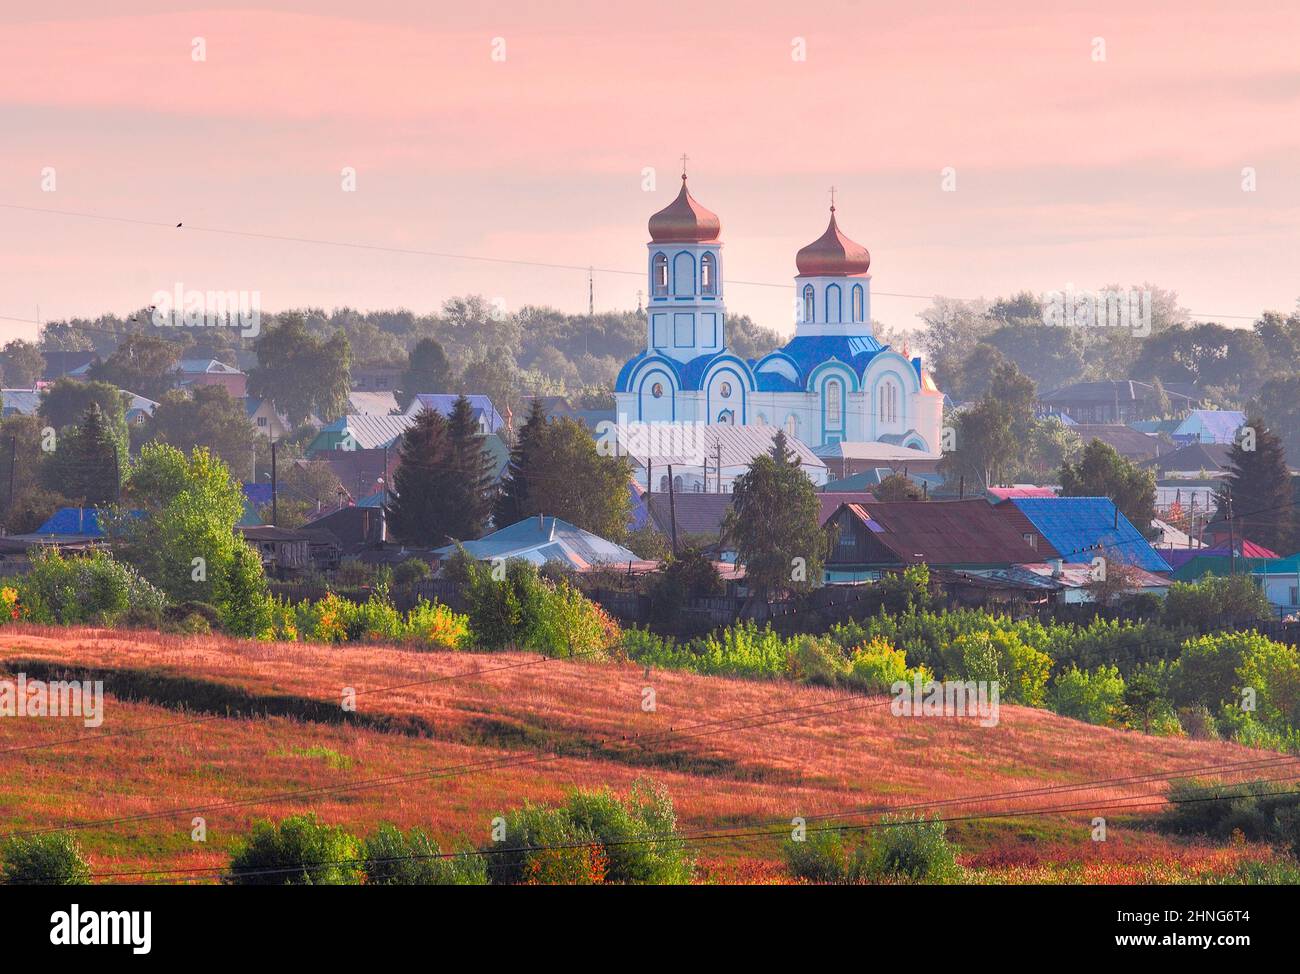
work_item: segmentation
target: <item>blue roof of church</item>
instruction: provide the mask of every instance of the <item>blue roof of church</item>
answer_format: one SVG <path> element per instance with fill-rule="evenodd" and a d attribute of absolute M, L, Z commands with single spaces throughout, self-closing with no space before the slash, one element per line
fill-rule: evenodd
<path fill-rule="evenodd" d="M 759 391 L 803 391 L 813 370 L 824 363 L 836 359 L 847 364 L 860 375 L 872 358 L 886 347 L 872 336 L 813 336 L 795 337 L 770 355 L 783 355 L 789 358 L 798 370 L 799 378 L 795 381 L 777 372 L 755 370 L 756 361 L 751 360 L 747 363 L 755 378 Z M 656 357 L 667 364 L 674 373 L 680 389 L 693 391 L 701 388 L 703 378 L 709 367 L 716 359 L 734 354 L 724 350 L 698 356 L 683 363 L 656 352 Z M 628 391 L 628 382 L 633 371 L 650 353 L 641 351 L 627 361 L 618 374 L 615 385 L 616 391 Z"/>

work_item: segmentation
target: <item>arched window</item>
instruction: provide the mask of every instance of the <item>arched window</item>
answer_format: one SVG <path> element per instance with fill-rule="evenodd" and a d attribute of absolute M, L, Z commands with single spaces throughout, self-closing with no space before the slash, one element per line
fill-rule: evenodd
<path fill-rule="evenodd" d="M 654 296 L 666 296 L 668 292 L 668 262 L 665 254 L 659 252 L 653 259 L 653 271 L 652 290 Z"/>
<path fill-rule="evenodd" d="M 706 253 L 701 257 L 700 270 L 701 292 L 705 295 L 713 295 L 717 293 L 715 269 L 715 259 L 712 254 Z"/>
<path fill-rule="evenodd" d="M 785 424 L 786 433 L 790 437 L 797 437 L 798 429 L 798 420 L 794 413 L 788 415 Z"/>
<path fill-rule="evenodd" d="M 815 295 L 813 286 L 809 283 L 803 290 L 803 320 L 806 322 L 813 322 L 815 315 Z"/>
<path fill-rule="evenodd" d="M 669 492 L 669 479 L 666 474 L 661 476 L 660 481 L 660 492 L 665 493 Z"/>
<path fill-rule="evenodd" d="M 879 387 L 879 418 L 882 423 L 897 423 L 899 412 L 898 386 L 893 381 L 886 381 Z"/>
<path fill-rule="evenodd" d="M 861 285 L 855 285 L 852 291 L 852 322 L 862 322 L 864 319 L 864 292 Z"/>
<path fill-rule="evenodd" d="M 719 413 L 717 420 L 718 424 L 727 425 L 734 425 L 734 412 L 731 410 L 724 410 Z"/>
<path fill-rule="evenodd" d="M 840 429 L 842 421 L 843 387 L 839 380 L 832 379 L 827 382 L 825 388 L 825 421 L 827 429 Z"/>
<path fill-rule="evenodd" d="M 842 321 L 841 291 L 838 285 L 831 284 L 827 287 L 825 293 L 825 302 L 826 308 L 825 321 L 829 323 L 838 323 Z"/>

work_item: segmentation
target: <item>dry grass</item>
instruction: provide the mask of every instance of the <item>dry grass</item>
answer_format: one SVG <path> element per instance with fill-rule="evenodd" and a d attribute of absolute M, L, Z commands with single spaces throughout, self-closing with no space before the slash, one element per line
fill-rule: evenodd
<path fill-rule="evenodd" d="M 73 719 L 0 720 L 0 833 L 164 812 L 148 821 L 94 825 L 81 832 L 97 872 L 220 866 L 253 819 L 309 809 L 362 833 L 381 821 L 428 827 L 444 840 L 486 841 L 491 816 L 524 800 L 555 801 L 573 786 L 625 788 L 647 772 L 670 788 L 686 830 L 772 823 L 866 807 L 970 798 L 941 812 L 948 817 L 1098 803 L 1162 793 L 1163 782 L 1114 785 L 1054 795 L 980 801 L 978 796 L 1268 758 L 1235 745 L 1149 737 L 1082 724 L 1036 710 L 1005 705 L 997 728 L 981 728 L 975 720 L 894 718 L 884 700 L 791 685 L 643 671 L 630 664 L 546 661 L 522 654 L 422 653 L 392 648 L 261 643 L 104 630 L 10 627 L 0 651 L 0 672 L 44 677 L 57 672 L 104 680 L 107 698 L 104 726 L 90 731 Z M 1178 846 L 1149 830 L 1150 809 L 1111 817 L 1111 839 L 1103 845 L 1088 840 L 1095 807 L 1028 817 L 953 823 L 966 863 L 1005 878 L 1144 880 L 1177 855 L 1191 871 L 1230 867 L 1237 852 Z M 777 839 L 702 843 L 704 876 L 721 881 L 779 881 Z M 209 843 L 190 842 L 190 808 L 391 776 L 470 766 L 486 761 L 504 765 L 298 799 L 283 798 L 206 812 Z M 358 711 L 350 716 L 339 706 L 344 686 L 358 691 Z M 127 733 L 207 714 L 219 717 L 143 733 Z M 641 711 L 642 687 L 655 687 L 657 712 Z M 781 723 L 745 727 L 740 719 L 765 712 Z M 790 712 L 816 705 L 824 714 Z"/>

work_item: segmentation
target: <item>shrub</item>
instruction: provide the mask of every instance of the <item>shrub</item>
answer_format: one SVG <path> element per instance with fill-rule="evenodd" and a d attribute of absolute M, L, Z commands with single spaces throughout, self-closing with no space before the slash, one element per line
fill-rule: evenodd
<path fill-rule="evenodd" d="M 14 837 L 6 843 L 0 856 L 0 876 L 5 884 L 16 885 L 87 885 L 90 881 L 90 867 L 74 837 L 65 833 L 52 833 L 28 838 Z"/>
<path fill-rule="evenodd" d="M 803 840 L 787 839 L 781 848 L 787 871 L 794 877 L 814 883 L 842 883 L 846 879 L 848 866 L 842 834 L 838 829 L 819 827 L 807 833 Z"/>
<path fill-rule="evenodd" d="M 805 635 L 796 638 L 789 654 L 788 662 L 790 677 L 798 682 L 823 686 L 836 686 L 849 670 L 842 655 L 834 643 L 826 638 Z"/>
<path fill-rule="evenodd" d="M 1275 841 L 1290 845 L 1295 842 L 1296 814 L 1300 809 L 1300 794 L 1289 788 L 1285 782 L 1262 780 L 1229 784 L 1211 784 L 1194 778 L 1172 782 L 1167 796 L 1171 805 L 1158 822 L 1162 830 L 1179 834 L 1199 834 L 1226 840 L 1238 829 L 1247 839 Z"/>
<path fill-rule="evenodd" d="M 1193 583 L 1173 582 L 1165 599 L 1163 617 L 1167 624 L 1205 630 L 1220 624 L 1226 619 L 1243 622 L 1270 618 L 1272 610 L 1266 596 L 1250 575 L 1217 576 L 1207 575 Z"/>
<path fill-rule="evenodd" d="M 220 627 L 228 633 L 249 638 L 266 638 L 273 630 L 272 610 L 260 555 L 244 541 L 238 540 L 229 557 L 218 569 L 218 575 L 213 590 Z"/>
<path fill-rule="evenodd" d="M 141 577 L 132 567 L 115 560 L 103 550 L 96 549 L 85 555 L 65 558 L 56 549 L 46 548 L 31 552 L 31 570 L 18 582 L 18 601 L 24 608 L 25 616 L 36 622 L 70 624 L 114 625 L 133 609 L 151 615 L 160 614 L 165 604 L 165 596 Z"/>
<path fill-rule="evenodd" d="M 409 586 L 428 578 L 431 572 L 428 563 L 418 558 L 408 558 L 397 565 L 393 570 L 393 582 L 399 586 Z"/>
<path fill-rule="evenodd" d="M 621 883 L 688 883 L 695 868 L 677 834 L 676 816 L 667 793 L 649 782 L 639 781 L 633 784 L 628 801 L 622 802 L 607 790 L 572 792 L 563 807 L 549 808 L 528 803 L 504 815 L 504 838 L 482 847 L 489 877 L 492 883 L 543 883 L 566 884 Z"/>
<path fill-rule="evenodd" d="M 313 813 L 286 818 L 277 824 L 264 820 L 255 823 L 250 837 L 236 848 L 225 883 L 233 885 L 342 885 L 359 883 L 362 873 L 360 861 L 361 850 L 358 840 L 344 829 L 321 824 Z"/>
<path fill-rule="evenodd" d="M 443 856 L 437 844 L 422 829 L 414 828 L 405 834 L 391 824 L 382 824 L 378 830 L 366 839 L 363 852 L 365 881 L 371 885 L 482 885 L 488 883 L 485 858 L 471 850 L 461 850 L 449 856 Z"/>
<path fill-rule="evenodd" d="M 851 652 L 848 682 L 871 693 L 889 693 L 897 681 L 911 682 L 914 674 L 906 665 L 906 655 L 902 650 L 896 649 L 881 637 L 877 636 Z"/>
<path fill-rule="evenodd" d="M 409 612 L 407 618 L 407 634 L 417 644 L 438 650 L 457 650 L 467 647 L 470 637 L 468 616 L 456 613 L 445 605 L 421 598 Z"/>
<path fill-rule="evenodd" d="M 1096 724 L 1113 724 L 1122 707 L 1125 683 L 1115 665 L 1101 666 L 1091 673 L 1072 667 L 1057 677 L 1053 686 L 1052 707 L 1058 714 Z"/>
<path fill-rule="evenodd" d="M 960 873 L 955 858 L 956 849 L 946 838 L 946 826 L 942 821 L 907 815 L 886 815 L 880 821 L 880 828 L 874 831 L 856 867 L 858 875 L 849 877 L 861 880 L 886 880 L 903 879 L 920 882 L 942 883 L 954 881 Z"/>

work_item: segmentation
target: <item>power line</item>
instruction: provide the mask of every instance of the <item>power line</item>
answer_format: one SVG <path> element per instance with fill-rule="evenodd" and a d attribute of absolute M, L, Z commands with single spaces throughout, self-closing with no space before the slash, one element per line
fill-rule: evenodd
<path fill-rule="evenodd" d="M 343 240 L 286 235 L 219 227 L 183 226 L 167 221 L 147 220 L 87 212 L 35 207 L 9 203 L 0 203 L 1 208 L 41 214 L 124 223 L 162 229 L 230 236 L 416 256 L 585 272 L 589 275 L 596 273 L 643 277 L 645 272 L 640 270 L 496 257 L 412 248 L 405 248 Z M 920 300 L 933 300 L 939 297 L 949 297 L 938 292 L 931 294 L 873 291 L 875 296 Z M 787 282 L 754 281 L 730 278 L 726 283 L 733 285 L 789 289 L 792 285 Z M 1254 321 L 1262 315 L 1212 314 L 1189 311 L 1189 316 L 1199 318 L 1219 318 Z M 984 299 L 951 297 L 955 301 L 976 302 Z M 5 320 L 27 320 L 9 318 Z"/>

